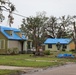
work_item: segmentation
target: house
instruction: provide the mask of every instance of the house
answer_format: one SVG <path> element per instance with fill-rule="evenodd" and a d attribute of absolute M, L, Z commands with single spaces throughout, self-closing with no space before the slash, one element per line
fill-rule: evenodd
<path fill-rule="evenodd" d="M 55 51 L 62 50 L 66 50 L 67 51 L 76 49 L 75 48 L 75 46 L 73 40 L 68 38 L 50 38 L 46 39 L 46 41 L 44 42 L 45 46 L 45 50 Z M 60 44 L 60 49 L 58 49 L 58 44 Z"/>
<path fill-rule="evenodd" d="M 13 48 L 18 48 L 19 52 L 22 52 L 27 50 L 27 44 L 28 40 L 27 42 L 28 38 L 27 40 L 26 38 L 22 32 L 21 33 L 20 29 L 8 27 L 0 26 L 0 54 L 7 54 L 8 50 L 8 49 Z"/>

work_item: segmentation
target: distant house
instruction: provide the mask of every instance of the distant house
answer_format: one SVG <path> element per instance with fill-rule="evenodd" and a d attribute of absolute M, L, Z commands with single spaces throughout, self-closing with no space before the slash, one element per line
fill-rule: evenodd
<path fill-rule="evenodd" d="M 24 51 L 28 50 L 27 49 L 27 43 L 28 41 L 24 35 L 20 30 L 20 29 L 8 27 L 0 26 L 0 54 L 7 54 L 7 50 L 10 48 L 18 48 L 19 52 Z M 30 44 L 29 43 L 29 45 L 30 45 Z"/>
<path fill-rule="evenodd" d="M 58 51 L 57 44 L 59 43 L 61 45 L 60 50 L 64 50 L 63 49 L 67 51 L 72 50 L 75 48 L 74 41 L 73 43 L 72 39 L 66 38 L 50 38 L 46 39 L 46 41 L 44 42 L 45 46 L 45 50 L 56 51 Z"/>

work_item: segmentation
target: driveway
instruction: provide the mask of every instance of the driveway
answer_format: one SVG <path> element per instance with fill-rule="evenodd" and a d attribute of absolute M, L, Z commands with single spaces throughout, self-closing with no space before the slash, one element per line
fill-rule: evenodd
<path fill-rule="evenodd" d="M 59 67 L 49 68 L 45 70 L 41 70 L 37 72 L 31 72 L 27 74 L 21 74 L 24 75 L 76 75 L 76 64 L 69 64 L 67 65 L 61 66 Z"/>

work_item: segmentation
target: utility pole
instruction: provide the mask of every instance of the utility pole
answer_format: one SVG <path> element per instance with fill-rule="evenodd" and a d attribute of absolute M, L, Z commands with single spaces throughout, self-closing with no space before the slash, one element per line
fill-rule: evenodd
<path fill-rule="evenodd" d="M 76 22 L 73 22 L 74 32 L 73 37 L 75 45 L 75 52 L 76 50 Z"/>

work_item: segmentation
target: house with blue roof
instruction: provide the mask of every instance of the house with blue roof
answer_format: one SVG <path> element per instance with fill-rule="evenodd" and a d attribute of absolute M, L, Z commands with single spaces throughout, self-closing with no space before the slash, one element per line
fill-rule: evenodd
<path fill-rule="evenodd" d="M 28 40 L 25 36 L 21 31 L 20 29 L 9 27 L 0 26 L 0 54 L 7 54 L 9 49 L 14 48 L 18 48 L 19 52 L 24 51 L 28 50 L 27 49 L 27 42 Z"/>
<path fill-rule="evenodd" d="M 73 40 L 69 38 L 50 38 L 46 39 L 44 43 L 45 45 L 45 50 L 55 51 L 62 50 L 66 50 L 67 51 L 76 49 L 75 48 L 75 46 Z M 58 48 L 58 43 L 60 46 L 60 48 Z"/>

